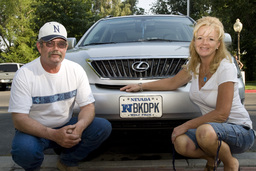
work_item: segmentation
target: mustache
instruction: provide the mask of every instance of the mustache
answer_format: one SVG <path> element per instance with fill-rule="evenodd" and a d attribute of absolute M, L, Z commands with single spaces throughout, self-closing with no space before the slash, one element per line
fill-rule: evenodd
<path fill-rule="evenodd" d="M 62 54 L 58 51 L 52 51 L 48 53 L 49 57 L 51 55 L 58 55 L 62 56 Z"/>

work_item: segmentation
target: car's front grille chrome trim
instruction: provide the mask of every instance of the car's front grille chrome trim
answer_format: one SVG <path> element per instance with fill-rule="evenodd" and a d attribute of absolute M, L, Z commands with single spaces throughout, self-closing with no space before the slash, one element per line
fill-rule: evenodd
<path fill-rule="evenodd" d="M 87 62 L 100 77 L 105 79 L 106 78 L 118 80 L 127 79 L 145 79 L 164 78 L 168 77 L 173 76 L 179 72 L 183 65 L 187 62 L 187 58 L 155 58 L 133 59 L 123 59 L 125 58 L 120 59 L 92 58 L 94 59 L 89 59 Z M 139 62 L 140 62 L 140 66 L 134 67 L 136 68 L 139 70 L 133 69 L 132 65 Z M 144 69 L 143 64 L 147 64 L 149 67 L 145 67 Z"/>

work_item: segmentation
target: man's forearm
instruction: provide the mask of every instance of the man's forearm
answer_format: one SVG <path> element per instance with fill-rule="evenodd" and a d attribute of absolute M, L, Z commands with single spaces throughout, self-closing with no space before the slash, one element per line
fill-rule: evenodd
<path fill-rule="evenodd" d="M 78 116 L 78 122 L 82 122 L 83 128 L 84 129 L 85 129 L 90 125 L 93 120 L 95 116 L 95 108 L 93 103 L 92 103 L 90 104 L 89 104 L 80 108 L 80 112 Z"/>
<path fill-rule="evenodd" d="M 28 116 L 27 114 L 13 113 L 12 114 L 12 115 L 14 126 L 16 129 L 27 134 L 28 134 L 39 137 L 48 139 L 52 139 L 50 135 L 52 134 L 49 132 L 55 131 L 51 128 L 48 128 L 37 121 L 29 117 Z"/>

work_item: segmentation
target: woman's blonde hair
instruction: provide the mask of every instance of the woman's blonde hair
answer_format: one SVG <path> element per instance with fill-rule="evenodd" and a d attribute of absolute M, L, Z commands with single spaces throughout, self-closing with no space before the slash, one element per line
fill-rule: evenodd
<path fill-rule="evenodd" d="M 196 40 L 197 34 L 199 29 L 204 26 L 208 26 L 215 30 L 217 32 L 218 36 L 218 40 L 220 43 L 220 45 L 216 51 L 215 57 L 214 58 L 211 62 L 210 67 L 210 71 L 211 73 L 215 73 L 222 59 L 227 58 L 232 62 L 230 53 L 228 51 L 224 42 L 224 29 L 223 25 L 219 19 L 215 17 L 211 17 L 207 16 L 208 17 L 204 17 L 198 20 L 194 28 L 193 34 L 193 38 L 190 44 L 189 51 L 190 49 L 190 58 L 188 63 L 185 67 L 188 71 L 189 73 L 192 72 L 196 75 L 200 74 L 196 71 L 196 69 L 199 63 L 201 63 L 201 61 L 200 57 L 196 51 L 194 44 L 195 38 Z"/>

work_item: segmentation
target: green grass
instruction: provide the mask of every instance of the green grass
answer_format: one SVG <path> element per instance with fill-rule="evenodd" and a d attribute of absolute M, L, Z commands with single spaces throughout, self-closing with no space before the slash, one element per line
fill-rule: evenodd
<path fill-rule="evenodd" d="M 247 90 L 256 90 L 256 81 L 246 81 L 245 88 Z"/>

